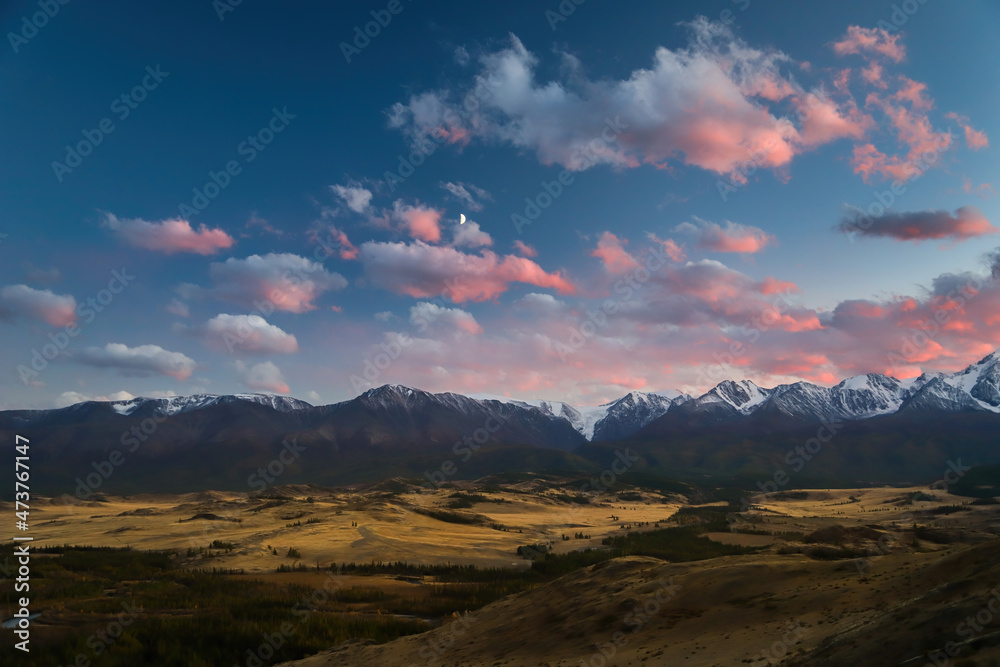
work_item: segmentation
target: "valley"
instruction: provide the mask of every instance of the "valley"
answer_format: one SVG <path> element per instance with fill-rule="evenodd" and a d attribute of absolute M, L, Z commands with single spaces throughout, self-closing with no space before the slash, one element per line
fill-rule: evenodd
<path fill-rule="evenodd" d="M 525 665 L 786 664 L 875 664 L 873 633 L 891 632 L 894 639 L 884 647 L 902 660 L 945 645 L 957 624 L 1000 583 L 1000 505 L 922 486 L 800 490 L 748 495 L 736 488 L 687 486 L 684 493 L 621 482 L 612 490 L 579 494 L 582 478 L 527 474 L 520 482 L 493 478 L 450 484 L 432 491 L 406 478 L 342 488 L 290 484 L 254 494 L 223 492 L 102 496 L 83 503 L 68 496 L 43 499 L 37 507 L 36 552 L 44 562 L 34 634 L 54 651 L 71 627 L 78 636 L 102 628 L 127 604 L 139 609 L 136 622 L 109 650 L 102 664 L 125 664 L 142 650 L 153 626 L 165 641 L 183 631 L 200 656 L 226 656 L 226 665 L 262 653 L 304 665 Z M 224 599 L 251 594 L 254 609 L 273 609 L 256 621 L 240 620 L 241 633 L 233 641 L 206 643 L 219 615 L 245 614 Z M 1000 656 L 1000 642 L 985 628 L 960 646 L 960 655 L 977 661 Z M 103 595 L 86 594 L 86 580 L 102 581 Z M 181 664 L 185 654 L 180 645 L 169 653 Z M 0 608 L 8 617 L 13 609 L 5 596 Z M 101 571 L 99 560 L 118 564 Z"/>

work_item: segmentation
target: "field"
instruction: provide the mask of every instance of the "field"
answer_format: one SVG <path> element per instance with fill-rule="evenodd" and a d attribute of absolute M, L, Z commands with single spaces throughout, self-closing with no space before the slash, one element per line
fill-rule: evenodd
<path fill-rule="evenodd" d="M 946 627 L 959 605 L 974 605 L 1000 583 L 996 570 L 1000 505 L 916 487 L 797 491 L 754 497 L 745 504 L 731 488 L 693 494 L 710 503 L 691 504 L 678 494 L 637 488 L 581 499 L 574 480 L 551 478 L 509 483 L 463 483 L 431 492 L 398 479 L 365 488 L 282 487 L 257 496 L 214 492 L 168 496 L 108 496 L 82 503 L 55 497 L 34 508 L 36 551 L 32 565 L 33 635 L 32 665 L 71 664 L 80 655 L 96 664 L 127 665 L 154 659 L 161 665 L 272 664 L 293 659 L 302 665 L 542 665 L 741 664 L 831 664 L 876 642 L 864 633 L 891 627 L 900 651 L 918 655 L 955 629 Z M 961 649 L 963 658 L 994 656 L 993 635 L 985 629 Z M 0 598 L 0 611 L 9 619 L 16 597 L 7 589 Z M 960 581 L 956 600 L 941 598 L 940 584 Z M 941 626 L 938 632 L 917 632 L 922 617 Z M 7 569 L 12 561 L 9 549 L 0 554 Z M 858 653 L 853 664 L 865 664 L 866 655 Z"/>

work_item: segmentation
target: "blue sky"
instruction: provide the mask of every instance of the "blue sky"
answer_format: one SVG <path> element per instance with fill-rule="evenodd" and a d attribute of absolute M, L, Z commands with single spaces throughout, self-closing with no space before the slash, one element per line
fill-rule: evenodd
<path fill-rule="evenodd" d="M 989 274 L 997 217 L 998 58 L 990 32 L 1000 15 L 995 2 L 914 2 L 895 16 L 893 3 L 718 2 L 714 3 L 584 3 L 557 22 L 558 3 L 401 3 L 390 3 L 263 6 L 246 2 L 220 14 L 218 2 L 177 2 L 161 9 L 114 1 L 95 8 L 71 1 L 43 20 L 39 3 L 8 2 L 0 12 L 7 43 L 0 51 L 2 143 L 0 239 L 0 407 L 47 407 L 89 398 L 269 390 L 324 404 L 350 397 L 368 386 L 396 382 L 437 391 L 476 391 L 600 403 L 633 389 L 701 391 L 724 377 L 749 377 L 765 385 L 802 379 L 823 383 L 870 370 L 903 376 L 964 366 L 998 345 L 991 283 L 960 305 L 944 286 Z M 506 77 L 498 92 L 456 126 L 442 116 L 489 73 Z M 519 234 L 511 220 L 565 170 L 572 183 Z M 903 192 L 858 235 L 835 229 L 853 207 L 868 210 L 896 182 Z M 671 249 L 673 256 L 625 300 L 613 287 L 643 265 L 651 248 Z M 406 180 L 390 188 L 384 179 L 428 132 L 439 145 Z M 135 277 L 90 321 L 79 309 L 122 269 Z M 239 169 L 202 211 L 181 208 L 231 162 Z M 627 125 L 583 163 L 573 153 L 616 117 Z M 622 301 L 604 324 L 575 340 L 573 331 L 609 298 Z M 347 63 L 344 46 L 374 18 L 392 17 Z M 894 362 L 919 326 L 944 310 L 950 318 Z M 907 172 L 908 157 L 938 141 L 941 155 L 929 168 Z M 68 172 L 66 150 L 90 139 L 101 141 Z M 781 145 L 741 178 L 758 147 L 776 137 Z M 259 151 L 242 142 L 269 126 L 281 128 Z M 331 255 L 317 255 L 316 237 L 349 239 Z M 449 277 L 472 287 L 438 298 Z M 63 347 L 52 341 L 74 323 L 80 330 Z M 385 367 L 363 372 L 404 339 Z M 764 328 L 751 323 L 771 309 L 778 324 Z M 255 308 L 276 288 L 288 300 Z M 239 325 L 238 345 L 226 345 L 224 332 Z"/>

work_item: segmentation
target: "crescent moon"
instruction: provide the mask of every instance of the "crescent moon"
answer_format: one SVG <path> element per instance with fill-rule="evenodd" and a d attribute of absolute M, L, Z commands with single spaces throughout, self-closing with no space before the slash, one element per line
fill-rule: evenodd
<path fill-rule="evenodd" d="M 466 221 L 466 217 L 464 214 L 460 214 L 460 224 L 464 224 Z"/>

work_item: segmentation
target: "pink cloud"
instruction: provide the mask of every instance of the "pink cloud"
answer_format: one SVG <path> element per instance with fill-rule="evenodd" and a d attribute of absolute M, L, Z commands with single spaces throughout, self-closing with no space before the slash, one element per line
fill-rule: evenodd
<path fill-rule="evenodd" d="M 405 205 L 400 201 L 396 201 L 394 206 L 393 217 L 402 224 L 406 232 L 414 238 L 425 242 L 436 243 L 440 241 L 441 237 L 440 220 L 444 212 L 417 204 L 417 206 Z"/>
<path fill-rule="evenodd" d="M 900 76 L 899 79 L 903 86 L 893 94 L 893 99 L 910 103 L 914 108 L 924 110 L 930 110 L 933 106 L 933 102 L 925 95 L 927 88 L 926 84 L 912 80 L 905 76 Z"/>
<path fill-rule="evenodd" d="M 856 54 L 867 55 L 880 55 L 900 63 L 906 56 L 905 48 L 899 41 L 900 35 L 894 35 L 881 28 L 864 28 L 857 26 L 850 26 L 846 34 L 842 40 L 833 44 L 833 50 L 838 55 Z"/>
<path fill-rule="evenodd" d="M 686 253 L 683 245 L 678 244 L 672 239 L 660 239 L 653 233 L 648 233 L 647 237 L 654 242 L 660 245 L 665 253 L 675 262 L 680 262 L 686 260 Z"/>
<path fill-rule="evenodd" d="M 802 142 L 805 146 L 814 147 L 843 138 L 862 139 L 874 125 L 873 118 L 860 112 L 852 101 L 843 109 L 828 98 L 821 97 L 811 92 L 804 96 L 796 98 L 795 103 L 800 112 L 802 127 Z"/>
<path fill-rule="evenodd" d="M 957 114 L 952 111 L 944 116 L 955 121 L 963 129 L 968 147 L 973 150 L 979 150 L 989 146 L 988 138 L 985 132 L 974 129 L 969 123 L 968 117 Z"/>
<path fill-rule="evenodd" d="M 699 247 L 718 252 L 753 254 L 776 242 L 775 237 L 767 234 L 760 228 L 736 223 L 726 220 L 724 226 L 694 217 L 695 224 L 686 222 L 677 226 L 675 230 L 693 234 Z"/>
<path fill-rule="evenodd" d="M 538 253 L 534 247 L 524 243 L 519 240 L 515 240 L 513 244 L 514 250 L 523 256 L 531 258 L 537 257 Z"/>
<path fill-rule="evenodd" d="M 288 253 L 277 254 L 271 253 L 263 256 L 253 255 L 245 259 L 230 258 L 223 263 L 212 263 L 210 273 L 215 285 L 207 293 L 219 299 L 257 309 L 257 304 L 266 303 L 276 310 L 302 314 L 316 308 L 314 301 L 327 291 L 343 289 L 348 283 L 340 274 L 327 271 L 321 264 L 300 256 Z"/>
<path fill-rule="evenodd" d="M 988 199 L 997 194 L 997 190 L 989 183 L 983 183 L 977 186 L 973 186 L 972 180 L 967 177 L 963 177 L 963 190 L 968 194 L 975 194 L 984 199 Z"/>
<path fill-rule="evenodd" d="M 866 67 L 862 68 L 861 73 L 862 78 L 868 83 L 876 87 L 885 89 L 889 86 L 883 79 L 883 68 L 879 63 L 872 61 Z"/>
<path fill-rule="evenodd" d="M 175 331 L 200 338 L 204 343 L 215 350 L 245 354 L 292 354 L 299 350 L 296 337 L 269 323 L 263 318 L 257 315 L 241 315 L 219 314 L 202 325 L 194 327 L 175 325 Z"/>
<path fill-rule="evenodd" d="M 43 321 L 52 326 L 64 327 L 77 323 L 76 302 L 72 295 L 58 295 L 49 290 L 39 290 L 23 284 L 5 286 L 0 292 L 0 318 L 27 317 Z"/>
<path fill-rule="evenodd" d="M 792 282 L 779 280 L 772 277 L 766 277 L 761 283 L 760 290 L 762 294 L 769 295 L 787 292 L 798 292 L 799 288 Z"/>
<path fill-rule="evenodd" d="M 622 274 L 635 269 L 638 265 L 637 261 L 622 247 L 628 242 L 619 239 L 612 232 L 604 231 L 601 236 L 595 250 L 591 252 L 591 256 L 599 258 L 609 272 L 616 274 Z"/>
<path fill-rule="evenodd" d="M 424 298 L 444 295 L 455 302 L 492 300 L 509 289 L 511 283 L 518 282 L 553 289 L 562 294 L 574 294 L 576 287 L 559 272 L 548 273 L 532 260 L 512 255 L 500 256 L 485 249 L 481 255 L 467 254 L 454 248 L 431 246 L 418 240 L 410 244 L 367 242 L 361 246 L 361 257 L 369 282 L 379 287 L 418 298 Z"/>
<path fill-rule="evenodd" d="M 698 394 L 721 380 L 749 377 L 764 387 L 804 380 L 830 385 L 856 373 L 887 372 L 898 377 L 911 377 L 925 371 L 961 369 L 1000 346 L 1000 287 L 989 278 L 993 270 L 1000 277 L 1000 263 L 985 272 L 938 276 L 921 295 L 844 301 L 830 312 L 815 312 L 776 295 L 794 291 L 792 284 L 777 278 L 758 280 L 713 261 L 665 265 L 628 298 L 619 297 L 618 311 L 575 348 L 570 337 L 601 305 L 584 303 L 571 307 L 517 308 L 508 313 L 492 308 L 483 326 L 490 335 L 467 336 L 453 327 L 428 328 L 386 372 L 385 381 L 416 385 L 432 390 L 500 393 L 522 398 L 569 399 L 584 405 L 605 402 L 631 389 L 684 389 Z M 371 347 L 394 340 L 391 333 Z M 463 335 L 461 346 L 455 344 L 455 334 Z"/>
<path fill-rule="evenodd" d="M 535 74 L 539 60 L 514 36 L 509 47 L 482 57 L 482 71 L 476 78 L 481 87 L 490 81 L 490 92 L 445 90 L 417 94 L 390 109 L 390 124 L 406 133 L 416 144 L 429 133 L 463 142 L 478 140 L 505 144 L 534 151 L 542 164 L 560 164 L 575 172 L 604 164 L 619 168 L 634 168 L 646 164 L 668 169 L 675 160 L 721 174 L 745 183 L 747 167 L 778 169 L 789 164 L 796 154 L 815 147 L 827 137 L 855 136 L 856 130 L 844 128 L 838 132 L 811 132 L 809 142 L 804 142 L 794 121 L 771 106 L 806 94 L 794 80 L 780 70 L 796 65 L 792 59 L 778 50 L 752 48 L 722 24 L 701 18 L 690 23 L 691 41 L 685 49 L 657 48 L 651 65 L 617 81 L 538 81 Z M 458 113 L 467 102 L 476 102 L 473 113 Z"/>
<path fill-rule="evenodd" d="M 103 222 L 104 226 L 114 231 L 131 246 L 172 254 L 178 252 L 187 252 L 204 255 L 214 254 L 235 244 L 235 239 L 221 229 L 211 229 L 202 224 L 196 231 L 191 227 L 190 223 L 182 219 L 170 219 L 159 222 L 150 222 L 139 219 L 120 219 L 108 212 Z"/>

